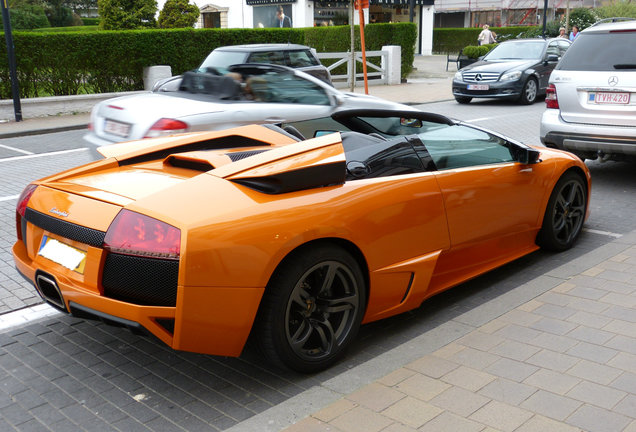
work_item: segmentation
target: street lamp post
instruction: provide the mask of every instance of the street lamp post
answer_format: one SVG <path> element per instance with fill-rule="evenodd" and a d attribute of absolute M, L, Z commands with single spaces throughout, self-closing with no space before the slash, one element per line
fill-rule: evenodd
<path fill-rule="evenodd" d="M 10 22 L 9 10 L 7 0 L 0 0 L 0 4 L 2 9 L 2 16 L 3 20 L 5 37 L 7 48 L 7 56 L 8 58 L 12 93 L 14 108 L 14 113 L 16 122 L 22 121 L 22 116 L 19 92 L 19 87 L 17 77 L 17 71 L 15 55 Z"/>

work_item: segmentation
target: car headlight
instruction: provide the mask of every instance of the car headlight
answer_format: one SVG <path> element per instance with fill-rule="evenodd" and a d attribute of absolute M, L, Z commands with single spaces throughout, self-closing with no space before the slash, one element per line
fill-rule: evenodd
<path fill-rule="evenodd" d="M 500 79 L 500 81 L 518 80 L 521 76 L 522 75 L 522 71 L 512 71 L 514 72 L 509 72 L 502 75 Z"/>
<path fill-rule="evenodd" d="M 462 77 L 462 73 L 459 71 L 457 71 L 454 77 L 454 79 L 458 81 L 462 81 L 463 80 Z"/>

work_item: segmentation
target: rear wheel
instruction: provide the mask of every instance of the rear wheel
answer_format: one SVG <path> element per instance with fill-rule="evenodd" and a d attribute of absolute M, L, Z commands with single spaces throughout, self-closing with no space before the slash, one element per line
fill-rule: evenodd
<path fill-rule="evenodd" d="M 366 304 L 364 282 L 359 266 L 353 257 L 341 248 L 331 245 L 320 245 L 313 247 L 305 247 L 286 260 L 277 271 L 268 285 L 262 302 L 257 324 L 257 343 L 264 354 L 272 361 L 297 371 L 308 373 L 323 370 L 339 359 L 358 331 Z"/>
<path fill-rule="evenodd" d="M 537 100 L 538 87 L 537 80 L 531 76 L 526 82 L 522 91 L 519 101 L 523 104 L 532 104 Z"/>
<path fill-rule="evenodd" d="M 469 97 L 455 96 L 455 99 L 458 103 L 463 104 L 469 104 L 473 98 Z"/>
<path fill-rule="evenodd" d="M 570 248 L 582 230 L 587 204 L 587 192 L 584 180 L 574 172 L 567 172 L 560 178 L 551 194 L 545 214 L 542 227 L 537 238 L 537 243 L 543 248 L 555 251 L 562 251 Z"/>

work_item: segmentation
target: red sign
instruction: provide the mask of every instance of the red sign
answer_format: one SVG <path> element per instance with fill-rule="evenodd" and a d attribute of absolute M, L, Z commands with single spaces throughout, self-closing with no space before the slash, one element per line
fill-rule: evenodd
<path fill-rule="evenodd" d="M 363 9 L 367 8 L 368 10 L 369 6 L 369 0 L 355 0 L 355 8 L 356 10 L 359 9 L 361 3 Z"/>

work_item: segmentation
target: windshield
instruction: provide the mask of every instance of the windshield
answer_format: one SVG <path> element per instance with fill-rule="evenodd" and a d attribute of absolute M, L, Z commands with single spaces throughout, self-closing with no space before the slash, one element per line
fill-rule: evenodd
<path fill-rule="evenodd" d="M 219 73 L 224 74 L 228 72 L 228 67 L 235 64 L 245 63 L 246 53 L 242 52 L 228 51 L 212 51 L 200 66 L 200 70 L 209 67 L 215 68 Z"/>
<path fill-rule="evenodd" d="M 497 46 L 484 57 L 484 60 L 490 61 L 501 60 L 521 60 L 540 59 L 542 58 L 545 42 L 541 41 L 531 42 L 514 41 L 503 43 Z"/>
<path fill-rule="evenodd" d="M 636 51 L 632 47 L 636 34 L 636 31 L 631 31 L 627 32 L 595 33 L 581 33 L 556 68 L 562 70 L 585 71 L 603 71 L 636 70 Z"/>

